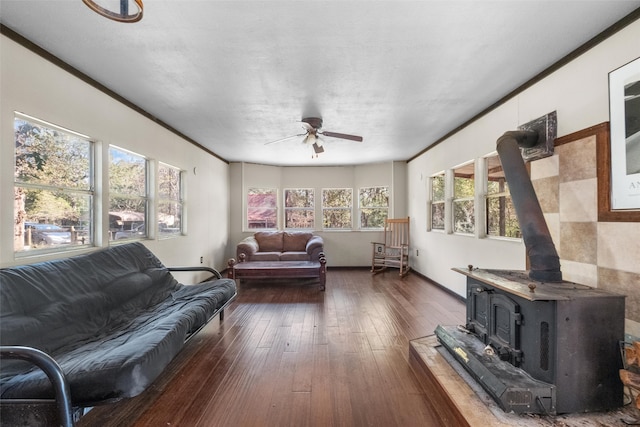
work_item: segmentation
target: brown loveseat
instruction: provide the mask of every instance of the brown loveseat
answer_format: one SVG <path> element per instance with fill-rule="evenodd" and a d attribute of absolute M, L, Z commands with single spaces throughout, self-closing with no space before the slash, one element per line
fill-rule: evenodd
<path fill-rule="evenodd" d="M 236 253 L 237 259 L 241 262 L 264 261 L 304 261 L 319 262 L 322 253 L 324 249 L 324 243 L 322 237 L 306 231 L 260 231 L 251 236 L 247 237 L 238 243 Z"/>

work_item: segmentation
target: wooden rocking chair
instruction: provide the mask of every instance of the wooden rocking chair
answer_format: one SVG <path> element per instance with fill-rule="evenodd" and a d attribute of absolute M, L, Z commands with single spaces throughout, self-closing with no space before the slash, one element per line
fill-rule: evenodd
<path fill-rule="evenodd" d="M 372 273 L 376 274 L 385 270 L 390 267 L 399 269 L 399 274 L 402 278 L 410 271 L 409 260 L 409 226 L 410 222 L 409 217 L 397 219 L 386 219 L 384 231 L 384 243 L 378 242 L 372 242 L 373 247 L 372 258 Z"/>

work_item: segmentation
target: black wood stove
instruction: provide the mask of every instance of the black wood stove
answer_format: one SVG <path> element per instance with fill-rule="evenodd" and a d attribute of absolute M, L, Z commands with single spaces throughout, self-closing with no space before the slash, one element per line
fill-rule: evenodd
<path fill-rule="evenodd" d="M 440 342 L 507 412 L 550 414 L 609 410 L 622 405 L 623 387 L 618 375 L 622 363 L 618 343 L 624 339 L 625 296 L 563 280 L 558 257 L 519 149 L 536 143 L 540 131 L 535 129 L 507 133 L 498 140 L 498 149 L 520 224 L 531 268 L 528 272 L 478 269 L 471 266 L 454 270 L 467 276 L 466 326 L 437 326 L 436 334 Z"/>

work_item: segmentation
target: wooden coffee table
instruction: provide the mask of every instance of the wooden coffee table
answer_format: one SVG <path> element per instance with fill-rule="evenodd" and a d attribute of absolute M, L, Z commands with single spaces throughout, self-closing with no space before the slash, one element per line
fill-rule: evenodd
<path fill-rule="evenodd" d="M 326 282 L 326 258 L 321 254 L 319 262 L 309 261 L 259 261 L 237 262 L 233 258 L 228 261 L 228 277 L 235 280 L 248 279 L 283 278 L 318 278 L 321 286 L 321 290 L 325 290 Z"/>

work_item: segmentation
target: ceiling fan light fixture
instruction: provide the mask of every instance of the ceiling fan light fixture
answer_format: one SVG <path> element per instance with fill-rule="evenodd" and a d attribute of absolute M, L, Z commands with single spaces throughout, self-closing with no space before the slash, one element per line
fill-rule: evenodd
<path fill-rule="evenodd" d="M 317 142 L 312 145 L 312 146 L 316 155 L 324 152 L 324 148 L 319 144 Z"/>
<path fill-rule="evenodd" d="M 141 20 L 143 16 L 143 9 L 144 9 L 142 0 L 82 0 L 90 9 L 107 18 L 118 22 L 131 23 L 137 22 Z"/>

